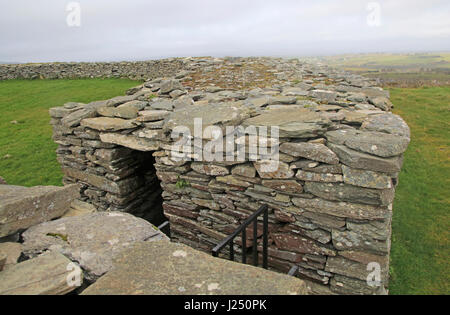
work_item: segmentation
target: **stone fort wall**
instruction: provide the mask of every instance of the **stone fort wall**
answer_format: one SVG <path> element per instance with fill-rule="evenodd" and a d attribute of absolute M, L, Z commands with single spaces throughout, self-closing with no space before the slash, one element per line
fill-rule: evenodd
<path fill-rule="evenodd" d="M 128 78 L 136 80 L 142 80 L 164 76 L 172 76 L 182 70 L 185 63 L 183 59 L 179 58 L 169 58 L 169 59 L 129 62 L 118 62 L 70 63 L 63 62 L 59 63 L 41 63 L 19 64 L 0 64 L 0 80 L 23 79 L 63 79 L 86 78 Z"/>
<path fill-rule="evenodd" d="M 262 204 L 269 204 L 269 267 L 284 273 L 296 264 L 299 268 L 298 277 L 307 281 L 310 291 L 317 294 L 383 294 L 388 287 L 389 261 L 393 200 L 404 153 L 410 140 L 409 128 L 399 116 L 392 114 L 388 93 L 377 87 L 370 80 L 326 67 L 290 60 L 267 58 L 184 58 L 184 68 L 176 74 L 150 80 L 128 91 L 127 95 L 87 104 L 71 103 L 50 110 L 55 140 L 59 145 L 57 156 L 64 173 L 64 183 L 82 183 L 81 198 L 95 205 L 99 210 L 131 212 L 155 221 L 162 220 L 161 204 L 164 216 L 170 219 L 173 239 L 208 252 Z M 251 127 L 278 127 L 278 134 L 238 133 L 231 141 L 225 136 L 230 130 Z M 213 145 L 216 157 L 223 156 L 223 160 L 206 161 L 197 149 L 223 137 L 222 145 Z M 235 250 L 238 255 L 249 255 L 252 248 L 245 248 L 236 240 Z M 268 171 L 266 167 L 278 150 L 278 168 Z M 175 153 L 172 146 L 180 141 L 191 150 Z M 237 148 L 246 148 L 243 160 L 231 159 Z M 379 283 L 367 283 L 370 273 L 378 270 Z M 190 135 L 172 133 L 178 126 L 190 131 Z M 203 127 L 196 133 L 194 119 L 202 119 Z M 250 143 L 255 137 L 258 150 L 252 153 Z M 212 130 L 221 131 L 219 138 Z M 247 235 L 250 239 L 253 234 L 249 229 Z M 267 152 L 259 150 L 269 147 Z"/>

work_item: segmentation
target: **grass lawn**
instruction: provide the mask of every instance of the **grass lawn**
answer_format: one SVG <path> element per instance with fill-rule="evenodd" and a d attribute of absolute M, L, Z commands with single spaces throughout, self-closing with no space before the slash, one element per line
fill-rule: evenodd
<path fill-rule="evenodd" d="M 118 95 L 123 95 L 128 88 L 138 85 L 139 82 L 123 79 L 81 79 L 77 80 L 36 80 L 32 81 L 24 80 L 0 81 L 0 175 L 6 180 L 8 184 L 28 186 L 39 185 L 61 185 L 62 176 L 55 152 L 57 146 L 51 139 L 52 129 L 49 123 L 50 119 L 48 112 L 49 108 L 62 105 L 67 102 L 72 101 L 87 103 L 96 100 L 108 99 Z"/>
<path fill-rule="evenodd" d="M 449 179 L 450 175 L 449 155 L 450 135 L 450 87 L 438 87 L 436 88 L 404 89 L 391 89 L 391 99 L 395 106 L 394 112 L 400 115 L 406 120 L 412 131 L 412 138 L 411 143 L 406 153 L 394 204 L 393 231 L 391 257 L 391 271 L 390 294 L 450 294 L 450 245 L 449 241 L 450 219 Z"/>
<path fill-rule="evenodd" d="M 394 111 L 402 116 L 412 128 L 412 141 L 406 155 L 394 206 L 393 233 L 392 240 L 390 294 L 450 294 L 449 243 L 450 220 L 449 215 L 449 181 L 450 103 L 450 87 L 438 88 L 404 89 L 391 89 L 391 98 L 396 107 Z M 62 177 L 55 153 L 56 146 L 51 139 L 51 128 L 49 121 L 48 109 L 70 101 L 86 102 L 114 97 L 122 94 L 130 87 L 137 85 L 136 81 L 117 79 L 106 80 L 96 79 L 79 80 L 0 81 L 0 175 L 10 184 L 30 186 L 35 185 L 60 185 Z"/>

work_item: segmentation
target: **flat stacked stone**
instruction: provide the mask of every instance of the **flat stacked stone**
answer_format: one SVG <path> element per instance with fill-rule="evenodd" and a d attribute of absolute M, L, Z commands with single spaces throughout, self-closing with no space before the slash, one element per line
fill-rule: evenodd
<path fill-rule="evenodd" d="M 186 58 L 185 73 L 176 76 L 149 80 L 140 86 L 129 90 L 127 96 L 89 104 L 70 104 L 51 110 L 55 141 L 59 144 L 58 157 L 63 167 L 66 182 L 81 182 L 84 186 L 81 200 L 91 202 L 100 210 L 143 211 L 145 205 L 156 206 L 153 197 L 162 193 L 164 214 L 170 221 L 173 240 L 207 251 L 236 229 L 243 221 L 263 204 L 269 205 L 269 266 L 285 273 L 295 264 L 299 269 L 298 276 L 313 282 L 314 292 L 369 294 L 383 293 L 387 286 L 393 197 L 402 163 L 402 156 L 409 142 L 409 128 L 401 118 L 389 112 L 391 105 L 387 92 L 374 86 L 371 80 L 322 66 L 275 58 Z M 368 276 L 367 265 L 370 261 L 379 263 L 382 275 L 380 284 L 374 288 L 367 284 L 363 276 Z M 251 248 L 243 248 L 238 241 L 234 246 L 238 256 L 250 254 Z M 256 128 L 267 128 L 269 134 L 253 137 Z M 201 148 L 210 146 L 214 158 L 203 156 Z M 191 150 L 177 153 L 172 150 L 175 143 Z M 203 127 L 196 131 L 194 119 L 201 119 Z M 249 227 L 247 246 L 251 246 L 253 234 Z M 129 103 L 126 114 L 116 108 Z M 256 144 L 256 153 L 250 150 L 252 142 Z M 183 135 L 180 129 L 190 132 L 190 136 Z M 235 138 L 226 138 L 226 134 L 235 134 Z M 260 239 L 262 232 L 260 225 L 257 234 Z"/>

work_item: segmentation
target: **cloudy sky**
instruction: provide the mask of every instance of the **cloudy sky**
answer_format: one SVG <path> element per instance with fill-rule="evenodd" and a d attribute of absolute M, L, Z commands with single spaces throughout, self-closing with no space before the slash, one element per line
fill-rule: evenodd
<path fill-rule="evenodd" d="M 163 0 L 80 0 L 76 1 L 54 0 L 0 0 L 0 61 L 7 62 L 141 60 L 175 56 L 247 56 L 251 55 L 292 56 L 325 55 L 347 53 L 374 52 L 403 52 L 450 51 L 450 1 L 446 0 L 315 0 Z M 77 20 L 78 6 L 80 15 Z"/>

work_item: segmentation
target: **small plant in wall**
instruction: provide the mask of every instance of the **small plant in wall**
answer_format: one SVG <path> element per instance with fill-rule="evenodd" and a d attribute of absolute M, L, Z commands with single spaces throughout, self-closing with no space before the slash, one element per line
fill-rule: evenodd
<path fill-rule="evenodd" d="M 180 178 L 180 177 L 179 175 L 176 183 L 176 187 L 179 189 L 183 189 L 190 186 L 189 182 L 185 180 Z"/>
<path fill-rule="evenodd" d="M 148 97 L 148 100 L 151 100 L 157 97 L 158 96 L 154 94 L 150 94 Z"/>

